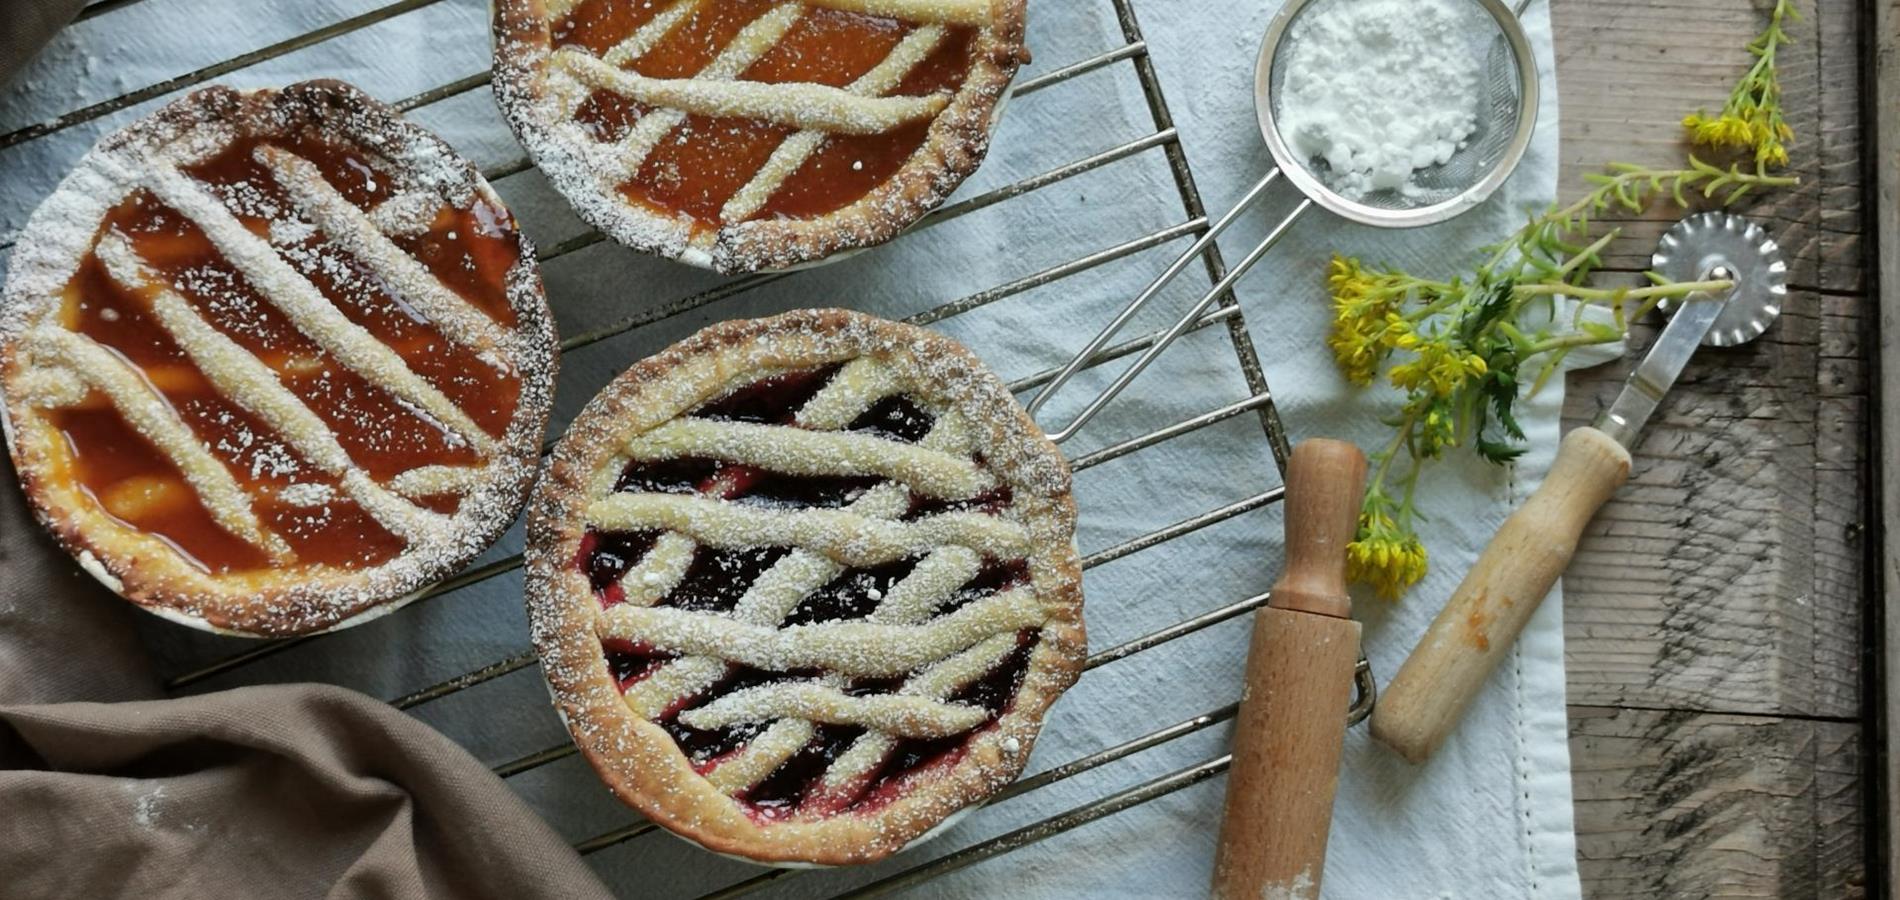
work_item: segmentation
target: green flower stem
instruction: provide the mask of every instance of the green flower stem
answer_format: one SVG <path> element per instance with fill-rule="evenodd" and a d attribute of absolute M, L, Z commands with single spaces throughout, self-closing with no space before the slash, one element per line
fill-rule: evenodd
<path fill-rule="evenodd" d="M 1597 261 L 1599 253 L 1621 234 L 1621 228 L 1611 230 L 1600 238 L 1574 255 L 1571 259 L 1558 268 L 1555 274 L 1556 280 L 1567 281 L 1571 274 L 1587 263 Z"/>
<path fill-rule="evenodd" d="M 1560 295 L 1593 302 L 1615 302 L 1684 296 L 1697 291 L 1725 291 L 1733 287 L 1734 281 L 1715 279 L 1695 282 L 1681 282 L 1637 288 L 1619 289 L 1601 289 L 1563 283 L 1543 283 L 1519 285 L 1512 289 L 1521 297 Z"/>
<path fill-rule="evenodd" d="M 1613 343 L 1621 337 L 1601 337 L 1585 332 L 1576 332 L 1553 337 L 1541 342 L 1531 343 L 1522 353 L 1523 358 L 1527 359 L 1558 350 Z"/>
<path fill-rule="evenodd" d="M 1385 482 L 1393 461 L 1400 450 L 1409 440 L 1418 416 L 1414 413 L 1408 415 L 1397 429 L 1392 441 L 1379 456 L 1379 464 L 1368 487 L 1368 494 L 1379 493 Z"/>

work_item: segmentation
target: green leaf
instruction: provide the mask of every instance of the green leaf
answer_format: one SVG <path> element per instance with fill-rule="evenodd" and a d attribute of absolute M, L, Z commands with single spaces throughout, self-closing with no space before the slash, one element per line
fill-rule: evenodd
<path fill-rule="evenodd" d="M 1479 434 L 1474 443 L 1476 451 L 1486 461 L 1496 465 L 1506 465 L 1520 458 L 1526 452 L 1527 447 L 1491 440 Z"/>

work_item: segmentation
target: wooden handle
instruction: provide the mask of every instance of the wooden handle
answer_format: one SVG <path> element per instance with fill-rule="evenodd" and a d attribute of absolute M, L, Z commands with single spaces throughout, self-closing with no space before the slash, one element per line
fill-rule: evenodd
<path fill-rule="evenodd" d="M 1627 450 L 1603 432 L 1586 426 L 1567 434 L 1545 483 L 1502 526 L 1381 696 L 1372 718 L 1372 735 L 1414 763 L 1423 762 L 1438 748 L 1573 556 L 1584 526 L 1628 478 L 1631 460 Z"/>
<path fill-rule="evenodd" d="M 1365 459 L 1355 446 L 1316 439 L 1296 447 L 1289 467 L 1285 510 L 1287 565 L 1270 598 L 1270 606 L 1256 614 L 1246 670 L 1246 682 L 1235 731 L 1224 818 L 1219 838 L 1212 894 L 1220 900 L 1269 897 L 1305 900 L 1318 897 L 1359 642 L 1360 625 L 1349 618 L 1350 603 L 1345 584 L 1345 550 L 1355 533 L 1365 480 Z"/>
<path fill-rule="evenodd" d="M 1350 601 L 1345 578 L 1346 546 L 1355 538 L 1366 478 L 1366 461 L 1362 452 L 1352 444 L 1328 439 L 1311 439 L 1298 445 L 1291 456 L 1286 481 L 1285 512 L 1286 565 L 1268 600 L 1271 606 L 1343 618 L 1350 615 Z"/>
<path fill-rule="evenodd" d="M 1216 900 L 1255 900 L 1265 897 L 1307 900 L 1318 898 L 1361 631 L 1357 621 L 1268 607 L 1257 613 L 1247 667 L 1247 686 L 1237 720 L 1224 817 L 1219 837 L 1212 894 Z"/>

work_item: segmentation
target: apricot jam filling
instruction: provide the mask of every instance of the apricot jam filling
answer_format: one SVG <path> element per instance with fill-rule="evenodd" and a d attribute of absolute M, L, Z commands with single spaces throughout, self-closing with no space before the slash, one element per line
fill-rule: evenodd
<path fill-rule="evenodd" d="M 60 437 L 55 465 L 109 516 L 165 542 L 192 565 L 218 575 L 287 567 L 373 568 L 398 557 L 409 543 L 359 502 L 337 473 L 314 464 L 295 448 L 298 442 L 220 390 L 153 310 L 159 294 L 179 297 L 211 330 L 263 364 L 287 393 L 329 428 L 352 465 L 386 488 L 398 475 L 425 467 L 480 467 L 486 454 L 443 422 L 345 365 L 304 332 L 221 252 L 203 226 L 160 200 L 151 190 L 137 189 L 107 212 L 94 243 L 65 287 L 59 322 L 108 351 L 146 382 L 150 402 L 164 404 L 241 488 L 260 527 L 283 540 L 291 560 L 278 559 L 222 526 L 175 461 L 136 428 L 100 390 L 44 414 Z M 397 196 L 399 185 L 370 156 L 316 136 L 237 140 L 210 159 L 182 169 L 352 324 L 394 352 L 416 377 L 447 399 L 490 439 L 502 439 L 516 413 L 522 379 L 511 362 L 456 342 L 366 262 L 351 255 L 304 217 L 256 155 L 267 144 L 313 163 L 330 189 L 364 212 Z M 517 325 L 506 282 L 521 253 L 510 214 L 478 196 L 465 207 L 445 206 L 414 228 L 385 236 L 456 295 L 509 332 Z M 147 283 L 131 284 L 99 258 L 98 243 L 121 239 L 142 266 Z M 437 491 L 407 499 L 421 510 L 452 515 L 463 502 L 459 493 Z"/>
<path fill-rule="evenodd" d="M 670 218 L 687 220 L 699 234 L 727 225 L 726 207 L 797 129 L 749 118 L 685 115 L 653 147 L 618 190 L 624 200 Z M 827 134 L 763 204 L 746 210 L 734 220 L 820 218 L 863 199 L 896 175 L 927 141 L 932 120 L 924 119 L 878 134 Z M 918 25 L 891 18 L 823 8 L 806 9 L 773 46 L 736 75 L 739 82 L 802 83 L 844 88 L 879 66 Z M 705 69 L 746 29 L 779 5 L 773 0 L 724 0 L 699 4 L 622 68 L 651 78 L 691 79 Z M 550 26 L 549 37 L 553 48 L 573 47 L 599 58 L 654 21 L 667 4 L 628 0 L 585 0 Z M 977 29 L 965 26 L 944 26 L 944 38 L 887 93 L 902 97 L 955 93 L 970 74 Z M 605 90 L 594 90 L 575 110 L 574 117 L 593 140 L 610 144 L 625 140 L 635 124 L 654 110 Z"/>

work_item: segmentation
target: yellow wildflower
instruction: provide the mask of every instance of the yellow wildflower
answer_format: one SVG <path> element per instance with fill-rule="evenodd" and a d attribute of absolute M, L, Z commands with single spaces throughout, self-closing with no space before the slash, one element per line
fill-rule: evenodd
<path fill-rule="evenodd" d="M 1681 121 L 1692 143 L 1718 149 L 1751 153 L 1759 166 L 1785 166 L 1788 161 L 1787 145 L 1796 135 L 1784 118 L 1781 107 L 1781 90 L 1776 63 L 1777 49 L 1789 40 L 1783 24 L 1801 18 L 1792 0 L 1777 0 L 1768 27 L 1749 46 L 1749 50 L 1757 59 L 1755 64 L 1735 85 L 1729 99 L 1719 115 L 1713 117 L 1701 112 L 1687 116 Z"/>
<path fill-rule="evenodd" d="M 1334 255 L 1329 269 L 1328 283 L 1334 301 L 1334 322 L 1327 341 L 1338 366 L 1349 381 L 1362 386 L 1370 384 L 1391 348 L 1388 336 L 1392 318 L 1400 318 L 1395 311 L 1400 297 L 1382 289 L 1377 276 L 1366 271 L 1356 259 Z"/>
<path fill-rule="evenodd" d="M 1362 513 L 1358 539 L 1350 543 L 1347 548 L 1349 578 L 1356 582 L 1372 585 L 1383 598 L 1395 600 L 1408 588 L 1423 577 L 1428 567 L 1428 553 L 1415 535 L 1398 527 L 1391 517 L 1381 512 Z"/>
<path fill-rule="evenodd" d="M 1488 371 L 1488 366 L 1482 357 L 1465 349 L 1453 346 L 1448 340 L 1437 338 L 1417 341 L 1413 349 L 1417 355 L 1414 360 L 1393 366 L 1389 373 L 1389 379 L 1394 386 L 1407 391 L 1425 389 L 1438 398 L 1448 398 L 1470 379 L 1484 376 Z"/>

